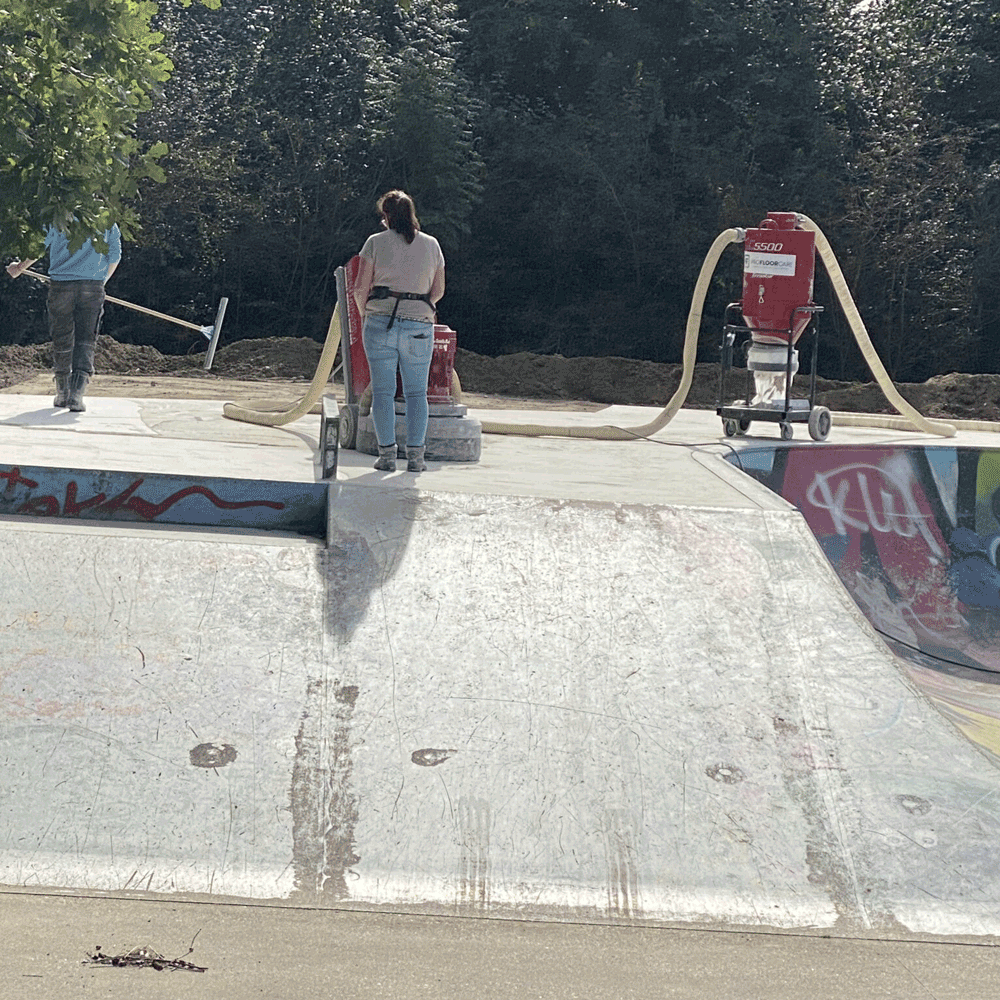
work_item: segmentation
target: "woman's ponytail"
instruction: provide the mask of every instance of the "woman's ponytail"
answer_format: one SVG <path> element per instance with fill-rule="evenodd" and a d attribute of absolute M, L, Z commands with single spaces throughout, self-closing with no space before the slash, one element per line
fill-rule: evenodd
<path fill-rule="evenodd" d="M 385 218 L 388 228 L 402 235 L 407 243 L 412 243 L 420 227 L 412 198 L 402 190 L 391 190 L 380 197 L 377 203 L 377 210 Z"/>

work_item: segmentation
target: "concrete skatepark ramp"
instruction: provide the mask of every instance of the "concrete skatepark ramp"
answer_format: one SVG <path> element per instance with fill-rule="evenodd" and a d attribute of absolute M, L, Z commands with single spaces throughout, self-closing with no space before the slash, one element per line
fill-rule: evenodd
<path fill-rule="evenodd" d="M 3 575 L 0 882 L 18 886 L 231 897 L 285 905 L 355 907 L 483 916 L 812 930 L 862 936 L 987 936 L 999 933 L 997 767 L 919 692 L 850 599 L 798 512 L 753 503 L 725 508 L 598 502 L 338 482 L 331 485 L 327 540 L 7 519 L 0 534 Z"/>

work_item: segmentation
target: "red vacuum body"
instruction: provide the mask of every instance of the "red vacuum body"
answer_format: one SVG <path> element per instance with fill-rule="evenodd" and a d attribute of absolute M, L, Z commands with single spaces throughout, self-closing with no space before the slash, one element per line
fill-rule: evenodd
<path fill-rule="evenodd" d="M 797 341 L 810 321 L 811 313 L 796 310 L 813 304 L 815 261 L 815 236 L 814 232 L 797 229 L 797 215 L 790 212 L 770 212 L 757 229 L 747 229 L 744 245 L 744 271 L 742 309 L 744 321 L 751 330 L 754 341 L 764 343 L 785 343 Z"/>

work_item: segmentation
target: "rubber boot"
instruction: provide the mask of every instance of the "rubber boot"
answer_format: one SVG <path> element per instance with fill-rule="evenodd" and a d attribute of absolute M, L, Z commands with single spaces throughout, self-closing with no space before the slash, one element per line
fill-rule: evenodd
<path fill-rule="evenodd" d="M 384 446 L 379 445 L 379 457 L 374 466 L 375 470 L 386 472 L 392 472 L 396 471 L 396 461 L 397 447 L 394 442 L 392 445 Z"/>
<path fill-rule="evenodd" d="M 55 373 L 56 391 L 56 395 L 53 401 L 53 407 L 58 408 L 63 408 L 69 406 L 70 388 L 70 380 L 71 376 L 67 373 Z"/>
<path fill-rule="evenodd" d="M 70 375 L 68 407 L 71 412 L 82 412 L 86 410 L 86 406 L 83 400 L 84 393 L 89 382 L 90 377 L 89 373 L 76 371 Z"/>
<path fill-rule="evenodd" d="M 406 451 L 407 463 L 407 471 L 413 473 L 418 473 L 426 470 L 426 465 L 424 459 L 425 447 L 407 447 Z"/>

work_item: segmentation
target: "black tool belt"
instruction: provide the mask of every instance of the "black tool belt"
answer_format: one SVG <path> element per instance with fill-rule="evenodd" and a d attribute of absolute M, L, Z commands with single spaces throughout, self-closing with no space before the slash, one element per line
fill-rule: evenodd
<path fill-rule="evenodd" d="M 391 329 L 394 323 L 400 300 L 417 300 L 426 302 L 433 309 L 433 304 L 428 293 L 397 292 L 392 290 L 387 286 L 373 286 L 366 301 L 378 300 L 388 298 L 395 298 L 395 302 L 387 329 Z"/>

